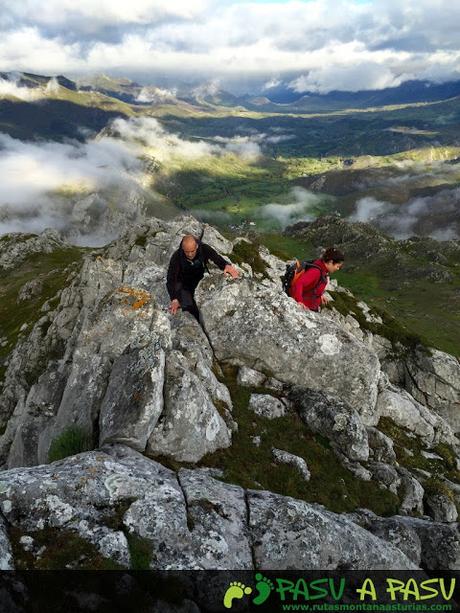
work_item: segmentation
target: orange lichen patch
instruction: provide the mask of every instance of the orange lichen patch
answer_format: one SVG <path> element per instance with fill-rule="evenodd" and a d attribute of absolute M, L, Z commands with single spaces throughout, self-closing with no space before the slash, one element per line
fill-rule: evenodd
<path fill-rule="evenodd" d="M 151 298 L 151 294 L 147 291 L 135 289 L 131 287 L 126 286 L 122 286 L 117 289 L 118 292 L 126 294 L 130 297 L 123 301 L 123 303 L 129 305 L 131 309 L 139 309 L 149 302 Z M 131 301 L 134 299 L 134 302 Z"/>

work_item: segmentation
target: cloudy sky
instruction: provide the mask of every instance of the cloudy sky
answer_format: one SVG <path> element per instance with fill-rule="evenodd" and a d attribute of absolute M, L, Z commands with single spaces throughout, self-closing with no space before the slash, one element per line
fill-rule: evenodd
<path fill-rule="evenodd" d="M 439 82 L 460 78 L 460 2 L 453 0 L 264 0 L 253 1 L 196 0 L 32 0 L 0 0 L 0 71 L 29 71 L 45 74 L 64 74 L 75 77 L 81 74 L 99 72 L 127 76 L 147 83 L 164 76 L 180 79 L 218 79 L 224 84 L 257 82 L 269 88 L 280 82 L 289 83 L 291 88 L 299 92 L 307 90 L 325 92 L 331 89 L 373 89 L 397 85 L 408 79 L 425 78 Z"/>

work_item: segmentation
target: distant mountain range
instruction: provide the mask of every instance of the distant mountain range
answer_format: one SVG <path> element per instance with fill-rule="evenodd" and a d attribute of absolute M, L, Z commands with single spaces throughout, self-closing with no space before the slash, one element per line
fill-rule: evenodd
<path fill-rule="evenodd" d="M 440 101 L 455 97 L 460 95 L 460 80 L 438 84 L 428 81 L 413 80 L 405 82 L 399 86 L 377 90 L 364 90 L 355 92 L 335 90 L 324 94 L 312 92 L 297 93 L 287 84 L 283 83 L 269 89 L 261 89 L 242 95 L 236 95 L 213 84 L 190 84 L 180 83 L 173 89 L 167 89 L 161 85 L 143 85 L 126 78 L 117 78 L 105 75 L 90 76 L 73 81 L 61 75 L 53 77 L 17 72 L 0 72 L 0 79 L 11 81 L 19 86 L 32 88 L 45 87 L 53 79 L 60 85 L 72 91 L 96 92 L 135 105 L 162 103 L 185 103 L 201 106 L 218 106 L 237 107 L 264 112 L 292 112 L 297 113 L 330 111 L 354 108 L 358 109 L 394 105 Z"/>
<path fill-rule="evenodd" d="M 448 99 L 460 95 L 460 81 L 447 82 L 442 84 L 435 84 L 428 81 L 411 80 L 403 83 L 399 86 L 377 90 L 366 90 L 354 92 L 346 91 L 332 91 L 326 94 L 307 92 L 300 94 L 285 86 L 280 86 L 270 89 L 265 95 L 266 103 L 257 106 L 282 105 L 285 110 L 287 105 L 294 109 L 305 111 L 329 110 L 338 110 L 348 108 L 366 108 L 370 107 L 435 101 Z"/>

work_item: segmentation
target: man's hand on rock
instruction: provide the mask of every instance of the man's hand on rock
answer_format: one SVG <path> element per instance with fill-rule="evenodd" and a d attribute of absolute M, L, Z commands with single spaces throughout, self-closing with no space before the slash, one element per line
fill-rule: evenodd
<path fill-rule="evenodd" d="M 232 276 L 231 277 L 235 279 L 238 278 L 239 274 L 238 271 L 235 266 L 231 264 L 227 264 L 224 269 L 224 274 L 228 274 Z"/>
<path fill-rule="evenodd" d="M 329 298 L 328 298 L 324 295 L 322 295 L 320 301 L 322 306 L 326 306 L 329 302 Z"/>
<path fill-rule="evenodd" d="M 178 299 L 173 299 L 175 300 L 172 300 L 169 307 L 169 310 L 173 316 L 174 316 L 180 307 L 180 303 Z"/>

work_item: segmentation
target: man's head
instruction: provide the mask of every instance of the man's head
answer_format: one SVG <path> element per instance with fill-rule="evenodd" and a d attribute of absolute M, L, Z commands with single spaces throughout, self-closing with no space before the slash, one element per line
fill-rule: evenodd
<path fill-rule="evenodd" d="M 194 236 L 189 234 L 184 236 L 182 240 L 181 245 L 183 251 L 187 259 L 192 260 L 194 259 L 197 253 L 198 248 L 198 244 L 197 240 Z"/>
<path fill-rule="evenodd" d="M 328 247 L 323 254 L 322 259 L 329 274 L 331 274 L 342 268 L 344 260 L 344 254 L 339 250 L 333 247 Z"/>

